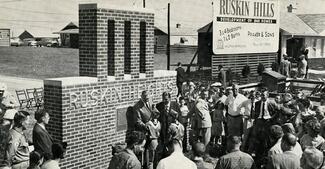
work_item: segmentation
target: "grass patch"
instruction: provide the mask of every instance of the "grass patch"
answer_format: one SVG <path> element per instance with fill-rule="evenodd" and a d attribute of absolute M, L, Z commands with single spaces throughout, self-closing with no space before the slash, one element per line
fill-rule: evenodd
<path fill-rule="evenodd" d="M 60 77 L 75 76 L 79 75 L 79 49 L 61 48 L 51 48 L 43 47 L 39 48 L 33 47 L 0 47 L 0 74 L 10 76 L 29 78 L 40 79 Z M 189 63 L 195 53 L 171 53 L 171 64 L 175 64 L 178 62 Z M 155 62 L 154 67 L 156 70 L 167 69 L 167 56 L 164 54 L 154 54 L 154 60 Z M 176 67 L 171 67 L 172 71 Z"/>

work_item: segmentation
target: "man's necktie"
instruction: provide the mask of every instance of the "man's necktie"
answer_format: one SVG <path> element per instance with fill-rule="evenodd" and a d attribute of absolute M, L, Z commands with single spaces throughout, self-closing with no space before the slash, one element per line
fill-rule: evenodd
<path fill-rule="evenodd" d="M 262 102 L 262 119 L 264 119 L 265 111 L 265 102 Z"/>
<path fill-rule="evenodd" d="M 254 106 L 254 102 L 251 103 L 251 108 L 250 117 L 253 118 L 254 110 L 255 109 Z"/>

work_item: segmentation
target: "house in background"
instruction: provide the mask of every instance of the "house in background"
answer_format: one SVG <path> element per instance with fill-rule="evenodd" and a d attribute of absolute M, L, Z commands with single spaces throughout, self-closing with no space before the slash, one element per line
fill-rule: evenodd
<path fill-rule="evenodd" d="M 26 30 L 23 32 L 18 36 L 20 40 L 29 39 L 34 38 L 34 36 Z"/>
<path fill-rule="evenodd" d="M 319 35 L 318 37 L 316 36 L 312 38 L 305 38 L 305 44 L 308 48 L 309 46 L 309 54 L 311 58 L 315 57 L 313 58 L 325 57 L 325 14 L 298 14 L 300 15 L 296 15 L 301 19 L 308 25 Z"/>
<path fill-rule="evenodd" d="M 59 34 L 60 36 L 61 42 L 61 46 L 63 47 L 74 48 L 78 48 L 79 46 L 79 32 L 78 23 L 72 22 L 71 22 L 66 26 L 62 29 L 62 30 L 58 32 L 54 32 L 54 34 Z"/>
<path fill-rule="evenodd" d="M 280 40 L 280 44 L 281 48 L 280 52 L 281 56 L 286 53 L 289 57 L 298 58 L 301 54 L 301 50 L 305 48 L 309 48 L 309 52 L 308 57 L 311 58 L 316 57 L 315 53 L 314 53 L 311 45 L 309 42 L 313 40 L 313 39 L 322 38 L 318 33 L 307 24 L 299 17 L 295 14 L 290 12 L 281 12 L 280 25 L 280 35 L 281 33 Z"/>
<path fill-rule="evenodd" d="M 154 30 L 154 36 L 155 40 L 154 47 L 154 53 L 157 53 L 158 50 L 164 50 L 166 47 L 168 40 L 168 34 L 157 27 L 155 25 Z"/>
<path fill-rule="evenodd" d="M 195 29 L 191 28 L 182 28 L 180 24 L 176 24 L 176 27 L 171 27 L 170 30 L 170 38 L 171 52 L 178 53 L 195 52 L 197 48 L 198 39 L 197 34 Z M 167 28 L 165 27 L 155 26 L 154 30 L 155 36 L 155 45 L 154 43 L 155 49 L 155 53 L 166 53 L 166 50 L 168 41 L 168 37 Z"/>
<path fill-rule="evenodd" d="M 10 46 L 10 29 L 6 29 L 0 28 L 0 46 Z"/>

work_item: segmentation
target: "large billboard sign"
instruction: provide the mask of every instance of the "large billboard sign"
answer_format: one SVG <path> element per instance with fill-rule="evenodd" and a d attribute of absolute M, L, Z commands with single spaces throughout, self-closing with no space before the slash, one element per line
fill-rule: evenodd
<path fill-rule="evenodd" d="M 234 54 L 257 53 L 272 53 L 278 51 L 279 37 L 279 29 L 280 7 L 279 0 L 215 0 L 214 3 L 213 32 L 213 50 L 214 54 Z"/>

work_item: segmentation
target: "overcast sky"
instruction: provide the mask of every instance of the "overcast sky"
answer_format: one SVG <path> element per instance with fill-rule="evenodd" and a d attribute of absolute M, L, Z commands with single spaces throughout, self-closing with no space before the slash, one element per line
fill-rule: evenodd
<path fill-rule="evenodd" d="M 0 0 L 0 28 L 10 28 L 12 31 L 14 36 L 18 36 L 22 31 L 27 30 L 35 36 L 53 36 L 53 32 L 59 31 L 71 21 L 78 21 L 78 4 L 80 3 L 101 1 L 116 6 L 125 6 L 137 8 L 137 7 L 142 8 L 142 0 Z M 180 23 L 182 27 L 196 29 L 203 26 L 212 20 L 212 6 L 211 4 L 212 0 L 146 0 L 146 8 L 154 9 L 155 13 L 155 24 L 165 28 L 166 24 L 167 3 L 171 2 L 171 24 L 173 27 L 176 23 Z M 293 6 L 297 8 L 294 12 L 299 13 L 325 13 L 325 0 L 280 0 L 283 10 L 289 4 L 293 4 Z"/>

